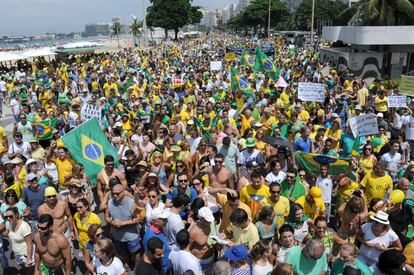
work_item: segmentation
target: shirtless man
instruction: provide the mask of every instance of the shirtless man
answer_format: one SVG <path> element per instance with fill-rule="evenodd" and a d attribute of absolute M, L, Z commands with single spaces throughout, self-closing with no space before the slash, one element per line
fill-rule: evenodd
<path fill-rule="evenodd" d="M 207 207 L 203 207 L 198 211 L 199 218 L 200 218 L 198 222 L 192 224 L 188 229 L 190 237 L 190 247 L 191 253 L 199 259 L 200 259 L 200 264 L 203 272 L 207 274 L 209 269 L 214 262 L 214 248 L 207 243 L 211 230 L 210 223 L 215 221 L 214 217 L 211 210 Z"/>
<path fill-rule="evenodd" d="M 57 275 L 64 274 L 71 274 L 71 254 L 69 241 L 63 234 L 53 230 L 53 217 L 48 214 L 42 214 L 38 220 L 38 232 L 34 235 L 35 249 L 35 268 L 34 275 L 47 274 L 53 274 Z"/>
<path fill-rule="evenodd" d="M 45 190 L 45 201 L 38 209 L 38 216 L 40 217 L 41 215 L 48 214 L 53 217 L 53 231 L 64 234 L 68 238 L 74 238 L 75 234 L 74 233 L 74 223 L 67 203 L 61 200 L 58 200 L 57 195 L 58 195 L 54 187 L 47 187 Z M 68 224 L 66 223 L 66 219 L 69 224 L 70 232 L 68 229 Z"/>
<path fill-rule="evenodd" d="M 150 141 L 150 137 L 148 133 L 148 132 L 145 131 L 142 136 L 142 143 L 139 144 L 139 150 L 142 152 L 143 156 L 142 155 L 143 160 L 148 161 L 148 159 L 151 154 L 156 148 L 156 146 Z"/>
<path fill-rule="evenodd" d="M 119 170 L 113 167 L 115 162 L 113 155 L 108 155 L 104 157 L 104 161 L 105 167 L 98 173 L 97 178 L 97 191 L 99 198 L 99 199 L 101 203 L 104 199 L 105 194 L 109 192 L 110 191 L 109 184 L 110 179 L 114 177 L 118 177 L 118 178 L 123 186 L 124 186 L 125 190 L 128 190 L 128 187 L 126 179 L 123 173 Z M 100 209 L 103 210 L 105 209 Z"/>
<path fill-rule="evenodd" d="M 209 173 L 210 179 L 211 187 L 216 188 L 228 188 L 232 189 L 235 187 L 234 184 L 234 177 L 230 170 L 226 167 L 223 164 L 224 160 L 224 156 L 220 153 L 217 153 L 214 158 L 214 163 L 216 164 L 212 167 L 210 175 Z"/>

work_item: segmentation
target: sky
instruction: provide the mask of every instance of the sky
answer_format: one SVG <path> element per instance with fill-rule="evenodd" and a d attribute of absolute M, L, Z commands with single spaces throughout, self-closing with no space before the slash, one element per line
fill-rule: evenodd
<path fill-rule="evenodd" d="M 84 30 L 84 25 L 89 23 L 110 22 L 112 17 L 120 17 L 127 22 L 131 20 L 131 14 L 135 15 L 139 20 L 143 17 L 141 0 L 0 0 L 0 36 L 9 35 L 30 35 L 43 34 L 47 32 L 58 33 L 80 32 Z M 220 8 L 232 3 L 237 3 L 239 0 L 194 0 L 192 5 L 199 5 L 208 8 Z M 147 8 L 149 5 L 149 0 L 145 0 Z"/>

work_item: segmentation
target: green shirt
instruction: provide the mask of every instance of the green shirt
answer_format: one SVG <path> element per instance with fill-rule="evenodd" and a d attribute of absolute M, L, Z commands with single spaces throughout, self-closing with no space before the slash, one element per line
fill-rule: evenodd
<path fill-rule="evenodd" d="M 340 275 L 343 273 L 344 267 L 344 261 L 340 258 L 334 262 L 332 267 L 332 271 L 331 275 Z M 352 266 L 359 269 L 360 270 L 362 275 L 371 275 L 372 273 L 366 264 L 357 259 L 356 259 L 355 263 L 350 265 Z"/>
<path fill-rule="evenodd" d="M 327 263 L 327 258 L 326 253 L 323 253 L 322 257 L 316 260 L 307 257 L 302 253 L 302 249 L 298 246 L 293 246 L 295 247 L 290 248 L 287 253 L 285 262 L 293 266 L 293 271 L 295 275 L 304 275 L 313 274 L 317 275 L 322 272 L 326 272 L 328 268 Z"/>

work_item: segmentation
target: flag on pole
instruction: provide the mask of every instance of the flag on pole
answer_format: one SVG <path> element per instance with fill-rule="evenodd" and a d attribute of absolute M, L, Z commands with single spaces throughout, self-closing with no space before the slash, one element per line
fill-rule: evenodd
<path fill-rule="evenodd" d="M 250 54 L 246 51 L 244 51 L 242 55 L 242 65 L 246 66 L 251 69 L 253 70 L 255 66 L 255 58 Z"/>
<path fill-rule="evenodd" d="M 96 184 L 96 176 L 104 167 L 104 157 L 111 154 L 115 160 L 115 166 L 118 167 L 118 152 L 110 143 L 104 133 L 101 129 L 96 118 L 92 118 L 71 131 L 60 139 L 72 156 L 75 161 L 82 164 L 87 175 L 94 185 Z"/>
<path fill-rule="evenodd" d="M 129 88 L 130 87 L 133 85 L 133 81 L 132 79 L 128 79 L 125 83 L 120 90 L 120 91 L 121 94 L 125 94 Z"/>
<path fill-rule="evenodd" d="M 46 120 L 40 121 L 32 120 L 32 121 L 28 119 L 31 123 L 34 130 L 34 132 L 37 136 L 38 140 L 48 140 L 53 138 L 52 130 L 53 132 L 53 130 L 56 126 L 58 122 L 58 118 L 54 118 L 51 120 Z"/>
<path fill-rule="evenodd" d="M 344 158 L 338 157 L 319 154 L 313 154 L 305 153 L 298 151 L 295 155 L 295 159 L 297 164 L 301 167 L 307 171 L 314 173 L 320 173 L 320 164 L 329 164 L 329 175 L 338 175 L 344 173 L 352 163 L 352 158 Z"/>
<path fill-rule="evenodd" d="M 256 55 L 255 70 L 258 71 L 262 71 L 262 70 L 271 78 L 276 81 L 279 79 L 280 70 L 277 68 L 272 60 L 258 48 L 256 51 Z"/>
<path fill-rule="evenodd" d="M 246 77 L 242 77 L 240 73 L 233 67 L 231 69 L 231 87 L 233 92 L 237 90 L 239 90 L 243 92 L 246 96 L 252 97 L 254 96 L 254 92 L 250 85 L 250 84 L 247 78 Z"/>

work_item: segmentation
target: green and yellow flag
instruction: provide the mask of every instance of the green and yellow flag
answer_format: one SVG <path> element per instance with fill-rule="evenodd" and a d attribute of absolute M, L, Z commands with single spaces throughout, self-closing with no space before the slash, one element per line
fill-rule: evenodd
<path fill-rule="evenodd" d="M 277 68 L 272 60 L 258 48 L 256 51 L 256 57 L 255 70 L 258 71 L 262 71 L 262 70 L 271 78 L 276 81 L 279 79 L 280 70 Z"/>
<path fill-rule="evenodd" d="M 319 154 L 313 154 L 305 153 L 298 151 L 295 155 L 296 164 L 307 171 L 314 173 L 320 173 L 320 164 L 329 164 L 329 175 L 338 175 L 344 173 L 352 163 L 352 158 L 344 158 L 338 157 Z M 353 175 L 348 175 L 351 176 Z"/>
<path fill-rule="evenodd" d="M 252 70 L 254 70 L 255 66 L 255 59 L 251 54 L 246 51 L 244 51 L 242 55 L 242 65 L 246 66 Z"/>
<path fill-rule="evenodd" d="M 356 156 L 360 154 L 360 148 L 359 150 L 360 142 L 360 138 L 358 135 L 355 139 L 351 155 L 354 156 Z"/>
<path fill-rule="evenodd" d="M 34 133 L 38 135 L 37 136 L 38 140 L 48 140 L 53 138 L 52 130 L 53 132 L 53 130 L 56 126 L 58 122 L 58 118 L 54 118 L 51 120 L 37 121 L 28 119 L 31 123 L 32 124 L 32 128 L 34 128 Z"/>
<path fill-rule="evenodd" d="M 122 87 L 121 86 L 120 92 L 121 94 L 125 94 L 129 88 L 130 87 L 133 85 L 133 81 L 132 79 L 128 79 Z"/>
<path fill-rule="evenodd" d="M 82 164 L 87 175 L 94 185 L 96 184 L 96 176 L 104 167 L 104 157 L 111 154 L 115 160 L 115 166 L 118 167 L 118 155 L 117 151 L 110 143 L 104 133 L 101 129 L 97 119 L 96 118 L 92 118 L 71 131 L 60 139 L 72 156 L 75 161 Z"/>
<path fill-rule="evenodd" d="M 241 91 L 247 96 L 252 97 L 254 96 L 254 92 L 247 78 L 241 76 L 240 72 L 238 72 L 233 66 L 231 69 L 231 88 L 234 93 L 236 90 L 240 90 Z"/>

